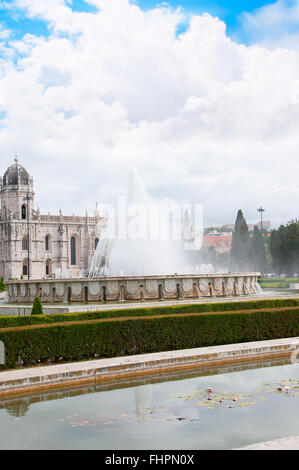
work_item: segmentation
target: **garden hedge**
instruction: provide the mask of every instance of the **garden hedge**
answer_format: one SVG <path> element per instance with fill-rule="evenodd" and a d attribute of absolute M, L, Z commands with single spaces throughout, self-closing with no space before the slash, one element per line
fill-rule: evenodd
<path fill-rule="evenodd" d="M 85 312 L 31 316 L 4 316 L 0 317 L 0 328 L 42 324 L 46 324 L 72 321 L 85 321 L 98 319 L 143 316 L 167 315 L 195 313 L 236 311 L 265 309 L 272 308 L 299 307 L 299 299 L 269 299 L 265 300 L 258 300 L 243 302 L 229 302 L 198 304 L 185 304 L 165 307 L 161 305 L 153 307 L 147 308 L 126 309 L 91 312 Z"/>
<path fill-rule="evenodd" d="M 100 358 L 120 356 L 210 346 L 299 336 L 299 309 L 290 309 L 283 311 L 278 310 L 253 312 L 243 312 L 216 314 L 170 315 L 131 319 L 111 319 L 80 322 L 68 324 L 40 325 L 4 329 L 0 330 L 0 340 L 4 342 L 6 353 L 6 364 L 1 369 L 32 366 L 49 362 L 53 363 L 91 359 L 95 357 Z"/>

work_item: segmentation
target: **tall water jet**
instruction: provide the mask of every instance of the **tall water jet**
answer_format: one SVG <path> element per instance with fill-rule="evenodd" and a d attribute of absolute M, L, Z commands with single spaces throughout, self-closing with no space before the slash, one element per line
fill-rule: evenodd
<path fill-rule="evenodd" d="M 193 229 L 189 212 L 182 209 L 182 205 L 157 201 L 150 196 L 136 172 L 132 172 L 130 176 L 130 183 L 128 196 L 122 210 L 108 217 L 108 224 L 95 252 L 88 275 L 90 277 L 148 275 L 159 275 L 196 272 L 196 268 L 188 260 L 186 256 L 186 244 L 190 245 L 195 244 L 200 248 L 202 231 Z"/>

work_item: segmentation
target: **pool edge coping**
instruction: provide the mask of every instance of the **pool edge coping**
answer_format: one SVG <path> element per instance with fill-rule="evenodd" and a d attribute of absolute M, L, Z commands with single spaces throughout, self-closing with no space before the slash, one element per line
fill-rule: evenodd
<path fill-rule="evenodd" d="M 293 435 L 295 436 L 290 436 L 282 438 L 275 439 L 270 441 L 260 442 L 246 446 L 241 447 L 232 449 L 236 451 L 259 450 L 299 450 L 299 435 Z"/>
<path fill-rule="evenodd" d="M 169 372 L 214 366 L 235 363 L 242 363 L 282 357 L 289 357 L 294 353 L 299 363 L 299 337 L 291 338 L 208 347 L 176 351 L 171 351 L 105 359 L 97 359 L 79 362 L 49 365 L 31 368 L 6 371 L 0 372 L 0 397 L 30 393 L 37 390 L 45 390 L 83 385 L 90 383 L 101 383 L 127 378 L 155 375 Z"/>

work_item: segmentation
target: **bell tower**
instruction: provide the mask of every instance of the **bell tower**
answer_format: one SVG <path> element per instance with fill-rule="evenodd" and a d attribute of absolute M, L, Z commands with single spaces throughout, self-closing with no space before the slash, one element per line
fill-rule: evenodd
<path fill-rule="evenodd" d="M 17 155 L 14 160 L 14 164 L 7 169 L 0 181 L 0 201 L 1 199 L 0 214 L 0 275 L 7 279 L 10 278 L 20 278 L 21 275 L 28 276 L 30 267 L 29 258 L 30 249 L 31 245 L 29 224 L 33 216 L 33 200 L 34 196 L 33 181 L 26 169 L 20 165 Z"/>
<path fill-rule="evenodd" d="M 15 163 L 7 169 L 0 181 L 1 209 L 1 221 L 18 220 L 27 220 L 27 212 L 29 209 L 29 216 L 32 217 L 34 192 L 33 185 L 33 179 L 24 167 L 20 165 L 18 156 L 14 158 Z M 27 197 L 29 197 L 28 204 L 27 201 Z"/>

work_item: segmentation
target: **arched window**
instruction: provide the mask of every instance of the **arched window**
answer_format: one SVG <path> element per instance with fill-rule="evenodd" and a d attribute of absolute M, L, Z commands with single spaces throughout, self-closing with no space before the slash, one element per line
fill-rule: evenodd
<path fill-rule="evenodd" d="M 47 260 L 46 263 L 46 274 L 47 276 L 51 274 L 51 260 Z"/>
<path fill-rule="evenodd" d="M 21 214 L 22 220 L 26 220 L 27 216 L 27 212 L 26 205 L 22 205 L 21 212 Z"/>
<path fill-rule="evenodd" d="M 47 251 L 51 251 L 51 240 L 49 235 L 48 234 L 45 238 L 45 250 Z"/>
<path fill-rule="evenodd" d="M 24 236 L 22 240 L 22 251 L 27 251 L 28 249 L 28 241 L 27 236 Z"/>
<path fill-rule="evenodd" d="M 95 249 L 96 251 L 99 241 L 99 240 L 100 239 L 96 238 L 94 243 Z"/>
<path fill-rule="evenodd" d="M 75 237 L 71 237 L 71 265 L 76 265 L 76 239 Z"/>
<path fill-rule="evenodd" d="M 22 273 L 23 271 L 23 276 L 27 276 L 28 274 L 28 268 L 26 264 L 24 264 L 23 266 L 23 270 Z"/>

